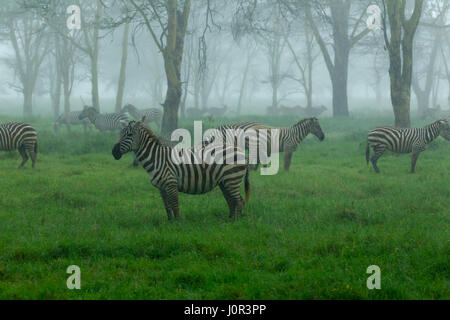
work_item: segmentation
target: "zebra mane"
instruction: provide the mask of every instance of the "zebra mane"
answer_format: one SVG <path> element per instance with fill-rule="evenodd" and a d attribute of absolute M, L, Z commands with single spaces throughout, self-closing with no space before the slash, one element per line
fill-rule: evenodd
<path fill-rule="evenodd" d="M 449 122 L 445 119 L 441 119 L 437 120 L 434 122 L 425 126 L 425 128 L 429 128 L 438 124 L 440 125 L 440 124 L 444 122 L 444 123 L 448 123 Z"/>
<path fill-rule="evenodd" d="M 317 120 L 317 118 L 313 117 L 309 117 L 311 118 L 306 118 L 299 121 L 295 124 L 293 125 L 295 126 L 299 126 L 305 123 L 313 120 Z"/>
<path fill-rule="evenodd" d="M 164 145 L 159 137 L 155 135 L 151 129 L 146 127 L 142 124 L 141 125 L 141 130 L 143 130 L 145 134 L 151 138 L 153 140 L 159 145 Z"/>

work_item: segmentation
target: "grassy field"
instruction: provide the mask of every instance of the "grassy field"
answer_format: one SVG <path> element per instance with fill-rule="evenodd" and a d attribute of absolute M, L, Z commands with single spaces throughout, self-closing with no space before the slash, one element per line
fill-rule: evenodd
<path fill-rule="evenodd" d="M 47 119 L 30 120 L 40 132 L 40 147 L 37 168 L 18 170 L 19 156 L 17 152 L 0 154 L 0 299 L 446 299 L 450 299 L 449 258 L 450 143 L 440 138 L 419 158 L 416 175 L 409 174 L 410 156 L 387 154 L 378 162 L 382 173 L 378 175 L 365 163 L 365 134 L 370 127 L 391 123 L 385 119 L 320 120 L 327 139 L 320 143 L 315 137 L 307 138 L 294 155 L 290 172 L 281 172 L 274 176 L 262 176 L 255 172 L 251 174 L 252 193 L 240 219 L 229 221 L 227 205 L 219 189 L 202 196 L 180 195 L 181 220 L 168 222 L 158 190 L 150 185 L 145 170 L 130 168 L 131 154 L 116 162 L 110 154 L 118 134 L 84 133 L 77 131 L 70 137 L 64 130 L 55 136 Z M 66 269 L 70 264 L 81 267 L 81 290 L 68 290 Z M 377 264 L 381 269 L 381 290 L 368 290 L 366 268 Z M 280 125 L 292 124 L 288 118 L 260 118 L 261 122 Z"/>

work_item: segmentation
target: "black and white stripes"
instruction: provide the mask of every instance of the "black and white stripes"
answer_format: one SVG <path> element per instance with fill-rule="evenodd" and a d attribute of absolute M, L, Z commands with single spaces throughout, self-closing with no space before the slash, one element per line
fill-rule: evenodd
<path fill-rule="evenodd" d="M 214 142 L 214 137 L 218 136 L 222 136 L 225 141 L 235 141 L 242 138 L 232 130 L 240 130 L 242 136 L 244 134 L 250 130 L 254 130 L 257 134 L 257 139 L 248 139 L 245 146 L 247 150 L 250 148 L 257 148 L 257 144 L 260 146 L 266 144 L 268 152 L 271 152 L 271 131 L 275 129 L 278 136 L 278 148 L 279 152 L 284 152 L 284 168 L 287 172 L 289 170 L 292 154 L 295 152 L 299 145 L 309 133 L 313 133 L 321 142 L 325 136 L 321 128 L 317 118 L 306 118 L 298 122 L 291 127 L 281 128 L 263 125 L 255 122 L 249 122 L 227 125 L 223 125 L 211 131 L 206 136 L 204 140 L 205 145 Z M 267 134 L 261 134 L 261 130 L 265 130 Z"/>
<path fill-rule="evenodd" d="M 137 120 L 141 120 L 144 116 L 146 120 L 146 123 L 150 123 L 153 122 L 157 125 L 159 131 L 160 129 L 163 114 L 161 110 L 156 108 L 152 108 L 141 110 L 137 109 L 134 105 L 130 104 L 127 104 L 122 108 L 121 113 L 129 113 L 133 119 Z"/>
<path fill-rule="evenodd" d="M 248 200 L 250 189 L 247 166 L 246 164 L 237 164 L 233 161 L 235 157 L 245 158 L 245 153 L 229 145 L 220 150 L 215 149 L 216 158 L 225 158 L 224 163 L 211 162 L 189 163 L 174 161 L 173 155 L 180 151 L 162 144 L 152 131 L 144 127 L 142 122 L 131 121 L 121 132 L 120 140 L 114 147 L 112 153 L 117 161 L 123 154 L 133 151 L 140 163 L 149 174 L 151 183 L 159 189 L 164 202 L 168 218 L 178 217 L 178 192 L 193 194 L 202 194 L 210 191 L 216 187 L 220 187 L 229 207 L 231 218 L 241 213 L 244 202 L 240 194 L 240 184 L 245 176 L 246 201 Z M 189 155 L 194 157 L 194 151 Z"/>
<path fill-rule="evenodd" d="M 411 170 L 412 174 L 415 170 L 416 162 L 421 152 L 425 150 L 427 144 L 446 131 L 448 127 L 448 123 L 447 120 L 439 120 L 422 128 L 402 128 L 386 126 L 384 127 L 378 127 L 370 131 L 367 138 L 366 159 L 367 163 L 371 161 L 374 169 L 378 174 L 380 171 L 377 165 L 378 159 L 382 156 L 386 149 L 390 150 L 397 153 L 412 153 Z M 370 148 L 371 146 L 375 154 L 370 159 Z"/>
<path fill-rule="evenodd" d="M 9 122 L 11 123 L 0 124 L 0 151 L 9 151 L 17 149 L 22 157 L 22 162 L 19 168 L 23 167 L 29 158 L 28 155 L 32 158 L 32 166 L 34 169 L 37 155 L 37 133 L 35 129 L 30 125 L 26 123 L 20 122 Z"/>
<path fill-rule="evenodd" d="M 55 132 L 59 131 L 60 124 L 61 125 L 66 125 L 68 131 L 70 132 L 71 130 L 71 125 L 83 125 L 85 133 L 90 125 L 90 120 L 87 118 L 82 119 L 84 120 L 80 120 L 79 117 L 82 112 L 83 111 L 72 111 L 74 112 L 70 112 L 62 114 L 55 120 L 54 124 L 54 128 Z"/>
<path fill-rule="evenodd" d="M 97 129 L 101 131 L 108 131 L 121 130 L 122 126 L 121 122 L 129 120 L 124 114 L 118 113 L 100 114 L 95 108 L 91 107 L 87 107 L 80 113 L 78 119 L 81 120 L 88 118 Z"/>

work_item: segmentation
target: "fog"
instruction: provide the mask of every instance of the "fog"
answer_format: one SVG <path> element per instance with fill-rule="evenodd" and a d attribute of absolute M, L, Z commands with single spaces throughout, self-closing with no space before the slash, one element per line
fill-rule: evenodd
<path fill-rule="evenodd" d="M 148 1 L 135 1 L 136 7 L 125 1 L 29 1 L 27 6 L 19 0 L 3 2 L 1 10 L 2 17 L 0 51 L 0 114 L 5 115 L 35 115 L 50 117 L 69 111 L 81 110 L 84 105 L 96 105 L 92 90 L 92 60 L 87 52 L 80 47 L 90 47 L 97 41 L 97 73 L 99 108 L 101 112 L 117 112 L 117 95 L 122 66 L 124 71 L 123 94 L 120 105 L 130 103 L 139 108 L 161 108 L 167 98 L 167 81 L 163 55 L 158 45 L 167 45 L 168 32 L 161 27 L 169 25 L 168 15 L 158 1 L 153 1 L 159 9 L 150 9 Z M 181 95 L 179 105 L 169 107 L 180 108 L 180 118 L 190 108 L 202 109 L 228 107 L 224 116 L 232 117 L 245 114 L 266 115 L 268 107 L 309 107 L 304 83 L 308 81 L 308 69 L 311 64 L 311 107 L 325 106 L 327 110 L 321 116 L 341 115 L 334 110 L 340 102 L 333 102 L 333 87 L 325 55 L 335 64 L 335 73 L 345 69 L 335 57 L 340 38 L 333 34 L 333 25 L 343 24 L 335 10 L 344 5 L 339 1 L 258 1 L 256 6 L 252 1 L 234 0 L 226 1 L 192 2 L 184 40 L 184 48 L 176 53 L 183 55 L 180 70 Z M 336 82 L 347 82 L 348 114 L 344 111 L 343 115 L 380 115 L 393 116 L 390 90 L 389 55 L 385 41 L 383 27 L 369 30 L 370 24 L 381 23 L 365 11 L 373 1 L 352 1 L 349 9 L 346 33 L 350 42 L 357 35 L 363 35 L 349 48 L 347 76 Z M 449 23 L 448 1 L 430 1 L 424 2 L 418 27 L 413 42 L 414 47 L 410 106 L 412 115 L 421 115 L 425 108 L 449 109 Z M 30 58 L 29 67 L 37 69 L 37 80 L 31 89 L 31 104 L 25 109 L 24 84 L 20 74 L 20 64 L 26 65 L 25 57 L 30 54 L 43 55 L 41 64 Z M 70 70 L 68 102 L 64 102 L 64 80 L 60 75 L 66 69 Z M 415 82 L 420 88 L 416 90 L 427 91 L 424 106 L 419 106 L 414 86 Z M 126 57 L 124 57 L 125 14 L 129 17 L 126 45 Z M 66 13 L 66 8 L 75 3 L 81 11 Z M 415 2 L 409 0 L 405 15 L 411 15 Z M 81 29 L 69 30 L 70 24 L 75 25 L 78 20 Z M 28 34 L 32 48 L 27 48 L 24 41 Z M 307 4 L 311 13 L 312 21 L 305 16 Z M 390 37 L 389 22 L 386 18 L 386 35 Z M 154 34 L 154 39 L 145 21 L 145 14 Z M 93 13 L 102 6 L 98 21 Z M 13 34 L 18 40 L 18 48 L 13 47 Z M 182 13 L 184 1 L 179 1 L 178 10 Z M 311 22 L 318 31 L 320 38 L 312 31 Z M 32 70 L 24 72 L 26 77 L 33 77 Z M 96 22 L 99 27 L 98 36 L 94 38 Z M 63 55 L 60 51 L 63 43 L 66 50 Z M 319 46 L 322 39 L 326 51 Z M 40 42 L 40 49 L 33 48 Z M 385 14 L 381 8 L 381 20 Z"/>

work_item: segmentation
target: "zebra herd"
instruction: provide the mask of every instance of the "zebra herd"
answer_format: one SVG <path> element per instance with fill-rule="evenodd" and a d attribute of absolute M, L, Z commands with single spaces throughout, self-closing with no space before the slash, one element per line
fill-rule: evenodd
<path fill-rule="evenodd" d="M 127 112 L 133 119 L 138 120 L 145 116 L 147 124 L 154 122 L 159 129 L 161 125 L 162 115 L 162 111 L 156 108 L 151 108 L 143 110 L 140 110 L 131 104 L 127 104 L 117 113 L 100 114 L 97 109 L 88 106 L 84 106 L 83 110 L 64 113 L 57 118 L 54 124 L 54 128 L 55 132 L 58 132 L 61 125 L 66 125 L 68 131 L 70 132 L 70 125 L 83 125 L 85 132 L 92 125 L 101 132 L 120 130 L 122 127 L 121 122 L 129 119 Z"/>
<path fill-rule="evenodd" d="M 89 106 L 80 112 L 74 112 L 58 118 L 58 124 L 66 124 L 70 131 L 70 125 L 87 119 L 100 131 L 120 129 L 120 138 L 111 151 L 117 161 L 126 153 L 133 152 L 136 161 L 142 165 L 149 175 L 151 184 L 158 188 L 162 197 L 168 218 L 179 218 L 178 192 L 193 194 L 204 194 L 219 186 L 229 207 L 230 218 L 241 214 L 244 204 L 248 201 L 250 193 L 249 162 L 238 163 L 237 158 L 244 159 L 255 141 L 248 139 L 245 144 L 245 151 L 235 144 L 241 137 L 234 135 L 229 137 L 230 129 L 244 133 L 250 129 L 256 131 L 258 139 L 258 145 L 265 144 L 270 150 L 271 140 L 278 139 L 279 151 L 284 153 L 284 169 L 289 171 L 292 155 L 306 136 L 311 133 L 321 141 L 326 138 L 317 118 L 306 118 L 287 128 L 279 128 L 265 125 L 255 122 L 247 122 L 220 126 L 207 134 L 201 144 L 187 149 L 183 156 L 193 161 L 200 154 L 209 154 L 215 161 L 204 161 L 206 160 L 184 162 L 176 157 L 182 157 L 178 151 L 158 137 L 145 126 L 151 121 L 160 121 L 162 115 L 154 110 L 139 110 L 131 105 L 126 105 L 120 113 L 110 114 L 99 114 L 97 110 Z M 450 127 L 447 120 L 439 120 L 422 128 L 378 127 L 370 131 L 367 138 L 366 159 L 368 164 L 370 160 L 376 173 L 380 172 L 377 162 L 386 149 L 399 153 L 412 153 L 411 172 L 415 172 L 415 167 L 419 154 L 439 135 L 450 141 Z M 12 122 L 0 125 L 0 150 L 8 151 L 18 149 L 23 159 L 20 168 L 24 165 L 30 155 L 34 169 L 37 155 L 37 132 L 31 125 L 20 122 Z M 276 138 L 270 134 L 262 136 L 258 133 L 262 130 L 276 130 Z M 126 112 L 142 119 L 129 121 L 125 115 Z M 245 187 L 245 200 L 241 197 L 240 188 L 243 180 Z M 217 136 L 223 137 L 225 143 L 214 143 Z M 370 158 L 370 147 L 376 153 Z M 258 158 L 258 164 L 266 162 Z"/>
<path fill-rule="evenodd" d="M 284 153 L 284 168 L 287 172 L 290 166 L 292 155 L 297 149 L 299 145 L 310 132 L 317 137 L 320 141 L 324 140 L 325 136 L 320 126 L 318 119 L 314 117 L 301 120 L 292 126 L 285 128 L 279 128 L 265 125 L 255 122 L 247 122 L 235 124 L 218 126 L 220 127 L 211 131 L 204 139 L 206 144 L 213 143 L 216 136 L 222 136 L 225 144 L 228 141 L 236 141 L 244 138 L 245 133 L 253 129 L 257 136 L 257 139 L 248 139 L 246 142 L 246 147 L 247 151 L 250 149 L 256 150 L 258 145 L 265 144 L 270 154 L 271 138 L 271 129 L 275 129 L 278 134 L 278 149 Z M 260 159 L 258 154 L 258 162 L 267 163 L 267 159 Z M 269 133 L 265 135 L 259 134 L 262 129 Z M 231 136 L 230 133 L 238 131 L 241 134 Z"/>

